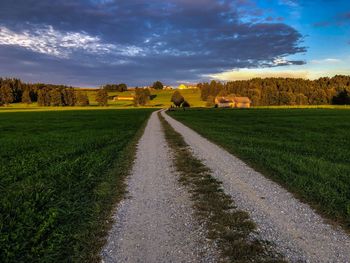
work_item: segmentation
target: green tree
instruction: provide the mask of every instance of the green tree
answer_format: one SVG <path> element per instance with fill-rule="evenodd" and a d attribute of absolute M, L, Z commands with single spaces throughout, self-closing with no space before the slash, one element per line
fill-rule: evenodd
<path fill-rule="evenodd" d="M 209 107 L 214 107 L 215 105 L 215 97 L 213 96 L 208 96 L 206 102 L 206 106 Z"/>
<path fill-rule="evenodd" d="M 118 90 L 116 91 L 122 92 L 127 91 L 127 85 L 125 83 L 122 83 L 118 84 Z"/>
<path fill-rule="evenodd" d="M 307 98 L 304 94 L 300 93 L 296 95 L 296 105 L 308 105 L 308 96 Z"/>
<path fill-rule="evenodd" d="M 53 106 L 61 106 L 62 104 L 62 96 L 60 90 L 56 88 L 55 88 L 51 90 L 50 91 L 50 105 Z"/>
<path fill-rule="evenodd" d="M 88 106 L 89 104 L 89 99 L 87 93 L 82 91 L 77 91 L 76 96 L 76 104 L 80 106 Z"/>
<path fill-rule="evenodd" d="M 32 102 L 30 94 L 30 92 L 29 88 L 26 88 L 23 92 L 21 101 L 23 102 L 21 103 L 29 104 L 33 103 Z"/>
<path fill-rule="evenodd" d="M 37 93 L 37 100 L 38 106 L 50 106 L 50 90 L 48 88 L 44 87 L 44 88 L 39 89 Z"/>
<path fill-rule="evenodd" d="M 279 93 L 279 104 L 282 105 L 295 105 L 296 101 L 296 96 L 291 92 L 289 92 L 283 91 Z"/>
<path fill-rule="evenodd" d="M 184 98 L 179 91 L 175 91 L 172 96 L 171 98 L 171 102 L 173 102 L 176 107 L 180 107 L 183 102 L 184 102 Z"/>
<path fill-rule="evenodd" d="M 74 106 L 76 103 L 76 96 L 75 92 L 73 88 L 65 88 L 61 90 L 62 98 L 62 102 L 64 106 Z"/>
<path fill-rule="evenodd" d="M 14 99 L 11 87 L 9 83 L 5 83 L 0 89 L 0 100 L 2 103 L 3 104 L 7 105 L 13 102 Z"/>
<path fill-rule="evenodd" d="M 157 81 L 153 83 L 152 87 L 153 89 L 162 90 L 164 87 L 162 83 L 163 82 Z"/>
<path fill-rule="evenodd" d="M 150 99 L 150 95 L 151 95 L 149 90 L 148 89 L 136 88 L 135 91 L 134 106 L 139 106 L 139 105 L 143 106 L 147 104 L 148 103 Z"/>
<path fill-rule="evenodd" d="M 338 95 L 333 97 L 332 103 L 336 105 L 350 105 L 350 95 L 348 91 L 344 89 L 344 90 L 339 92 Z"/>
<path fill-rule="evenodd" d="M 189 108 L 190 106 L 190 105 L 185 99 L 183 103 L 182 102 L 182 107 L 185 108 Z"/>
<path fill-rule="evenodd" d="M 108 92 L 104 89 L 102 88 L 98 90 L 96 94 L 96 102 L 97 102 L 99 106 L 107 106 L 108 104 Z"/>

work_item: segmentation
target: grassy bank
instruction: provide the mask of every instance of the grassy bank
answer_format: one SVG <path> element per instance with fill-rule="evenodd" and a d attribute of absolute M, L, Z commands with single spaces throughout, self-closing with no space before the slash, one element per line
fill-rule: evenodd
<path fill-rule="evenodd" d="M 196 215 L 200 222 L 204 224 L 208 230 L 207 237 L 215 242 L 220 250 L 223 262 L 284 262 L 283 258 L 274 251 L 274 247 L 267 243 L 254 237 L 254 232 L 256 227 L 253 221 L 249 217 L 248 213 L 237 209 L 229 195 L 224 193 L 221 186 L 221 182 L 217 181 L 211 174 L 211 171 L 199 160 L 193 156 L 182 136 L 173 129 L 159 113 L 160 119 L 164 130 L 166 139 L 174 153 L 174 161 L 176 169 L 180 176 L 179 181 L 187 187 L 190 193 Z"/>
<path fill-rule="evenodd" d="M 71 111 L 11 113 L 0 113 L 0 191 L 0 262 L 76 262 L 97 261 L 99 250 L 104 240 L 113 204 L 120 199 L 124 191 L 123 179 L 132 165 L 136 142 L 151 111 L 152 110 L 138 110 Z"/>
<path fill-rule="evenodd" d="M 345 109 L 252 109 L 248 110 L 192 109 L 193 110 L 170 112 L 169 114 L 242 159 L 261 172 L 283 185 L 302 199 L 307 201 L 325 215 L 341 223 L 346 229 L 350 229 L 350 111 Z"/>

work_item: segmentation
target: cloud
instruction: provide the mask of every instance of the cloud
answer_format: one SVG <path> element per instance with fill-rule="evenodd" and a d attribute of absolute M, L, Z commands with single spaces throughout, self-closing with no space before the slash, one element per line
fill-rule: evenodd
<path fill-rule="evenodd" d="M 303 36 L 294 28 L 280 21 L 272 20 L 267 23 L 260 20 L 250 22 L 253 17 L 258 18 L 269 11 L 259 9 L 253 1 L 245 0 L 234 1 L 222 0 L 172 0 L 168 1 L 158 0 L 151 1 L 135 0 L 124 1 L 108 0 L 65 0 L 55 1 L 33 0 L 17 0 L 15 5 L 12 0 L 4 0 L 1 5 L 0 14 L 0 62 L 5 61 L 10 64 L 6 69 L 0 69 L 0 74 L 12 73 L 20 76 L 21 72 L 27 72 L 28 68 L 20 63 L 25 57 L 27 61 L 35 61 L 38 66 L 30 69 L 34 73 L 46 72 L 47 68 L 55 68 L 55 77 L 67 78 L 67 74 L 75 74 L 77 83 L 82 77 L 85 82 L 98 83 L 119 80 L 138 85 L 160 78 L 166 82 L 174 82 L 178 79 L 196 80 L 205 74 L 216 73 L 239 68 L 271 67 L 287 65 L 297 65 L 305 63 L 299 60 L 289 60 L 288 56 L 306 52 L 306 48 L 302 46 Z M 39 81 L 33 77 L 29 81 Z"/>
<path fill-rule="evenodd" d="M 299 7 L 299 1 L 297 0 L 280 0 L 279 3 L 279 4 L 284 5 L 286 5 L 290 7 Z"/>
<path fill-rule="evenodd" d="M 332 58 L 325 58 L 327 59 L 311 60 L 311 63 L 316 64 L 335 64 L 343 62 L 341 61 L 343 60 Z"/>
<path fill-rule="evenodd" d="M 80 51 L 95 55 L 118 54 L 128 56 L 134 56 L 141 53 L 142 49 L 134 46 L 122 46 L 113 44 L 103 43 L 99 37 L 90 35 L 85 32 L 63 32 L 55 29 L 51 26 L 43 26 L 41 27 L 30 25 L 30 29 L 23 30 L 20 32 L 15 32 L 4 26 L 0 26 L 0 45 L 19 46 L 30 50 L 36 52 L 61 58 L 68 58 L 76 51 Z"/>

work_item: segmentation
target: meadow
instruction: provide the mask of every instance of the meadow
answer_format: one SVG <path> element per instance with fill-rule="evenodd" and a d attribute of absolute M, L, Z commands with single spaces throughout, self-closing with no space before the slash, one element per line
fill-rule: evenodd
<path fill-rule="evenodd" d="M 170 115 L 240 158 L 265 175 L 289 189 L 297 197 L 309 203 L 321 213 L 343 225 L 346 229 L 350 229 L 350 109 L 255 109 L 243 110 L 221 109 L 194 109 L 183 111 L 168 112 Z"/>
<path fill-rule="evenodd" d="M 121 197 L 124 192 L 123 179 L 128 172 L 132 164 L 137 141 L 152 110 L 148 109 L 132 109 L 128 110 L 104 110 L 25 112 L 1 112 L 0 117 L 0 175 L 0 262 L 35 262 L 39 260 L 43 262 L 76 262 L 97 261 L 99 249 L 103 244 L 113 206 Z"/>

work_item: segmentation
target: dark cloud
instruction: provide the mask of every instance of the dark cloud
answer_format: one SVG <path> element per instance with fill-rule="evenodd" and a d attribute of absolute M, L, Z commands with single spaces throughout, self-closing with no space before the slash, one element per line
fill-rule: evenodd
<path fill-rule="evenodd" d="M 0 17 L 0 61 L 1 65 L 0 74 L 9 76 L 16 75 L 31 81 L 42 81 L 81 85 L 95 85 L 112 81 L 125 81 L 132 85 L 142 85 L 157 79 L 172 83 L 178 80 L 199 80 L 202 75 L 238 68 L 269 66 L 275 66 L 276 59 L 306 51 L 300 44 L 302 38 L 301 34 L 293 28 L 281 22 L 279 18 L 268 17 L 267 22 L 249 22 L 264 15 L 264 10 L 260 9 L 250 0 L 227 1 L 223 0 L 194 0 L 150 1 L 134 0 L 124 1 L 102 0 L 82 0 L 78 1 L 64 0 L 57 1 L 21 0 L 6 0 L 1 2 Z M 285 65 L 304 63 L 301 61 L 285 61 Z"/>

